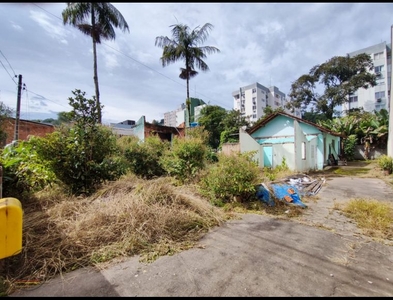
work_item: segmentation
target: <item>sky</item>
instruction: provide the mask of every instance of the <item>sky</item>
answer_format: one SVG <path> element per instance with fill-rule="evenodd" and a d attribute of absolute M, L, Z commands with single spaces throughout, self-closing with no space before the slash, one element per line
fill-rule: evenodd
<path fill-rule="evenodd" d="M 208 54 L 205 61 L 209 68 L 207 72 L 196 69 L 198 75 L 190 80 L 190 97 L 198 98 L 211 105 L 217 105 L 229 110 L 233 109 L 232 93 L 240 88 L 257 82 L 267 87 L 275 86 L 288 95 L 293 82 L 316 65 L 324 63 L 334 56 L 340 56 L 384 42 L 391 44 L 390 32 L 393 21 L 393 3 L 269 3 L 223 2 L 167 3 L 142 2 L 138 3 L 112 3 L 124 17 L 129 27 L 129 33 L 116 29 L 116 40 L 103 40 L 97 46 L 98 64 L 98 76 L 103 123 L 119 123 L 126 120 L 139 120 L 143 115 L 148 122 L 164 119 L 164 113 L 176 110 L 187 98 L 186 81 L 179 78 L 180 68 L 184 67 L 184 62 L 180 61 L 163 67 L 160 59 L 163 49 L 155 45 L 156 37 L 166 36 L 172 39 L 171 24 L 186 24 L 191 30 L 208 23 L 212 24 L 213 28 L 202 46 L 213 46 L 219 49 L 219 53 Z M 19 75 L 23 76 L 20 107 L 20 118 L 27 120 L 57 119 L 59 112 L 67 112 L 72 110 L 68 100 L 76 89 L 83 91 L 87 99 L 92 99 L 95 92 L 93 77 L 93 55 L 91 38 L 70 25 L 63 25 L 62 13 L 67 3 L 15 3 L 0 3 L 0 101 L 15 112 L 17 108 Z"/>

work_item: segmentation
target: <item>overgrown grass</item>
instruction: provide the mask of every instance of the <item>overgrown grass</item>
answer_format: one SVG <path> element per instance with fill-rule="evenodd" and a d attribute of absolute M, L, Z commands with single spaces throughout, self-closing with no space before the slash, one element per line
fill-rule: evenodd
<path fill-rule="evenodd" d="M 38 193 L 31 199 L 23 204 L 24 215 L 23 238 L 23 248 L 21 253 L 15 256 L 3 259 L 3 271 L 0 275 L 0 295 L 10 294 L 18 281 L 38 280 L 43 282 L 57 275 L 86 266 L 101 267 L 115 259 L 138 255 L 142 261 L 149 262 L 163 255 L 170 255 L 195 246 L 199 239 L 211 228 L 219 225 L 229 219 L 238 217 L 241 213 L 252 213 L 268 215 L 278 218 L 296 218 L 302 214 L 306 209 L 277 200 L 274 207 L 270 207 L 258 199 L 252 201 L 227 203 L 221 208 L 213 206 L 210 201 L 201 195 L 198 188 L 198 178 L 186 185 L 179 186 L 171 177 L 162 177 L 150 180 L 139 179 L 134 175 L 128 175 L 105 186 L 89 197 L 68 197 L 63 195 L 60 189 L 52 188 Z M 392 208 L 383 202 L 355 199 L 342 208 L 343 213 L 352 218 L 370 235 L 377 237 L 392 238 Z M 268 182 L 296 174 L 283 166 L 275 169 L 261 169 L 259 182 Z M 353 172 L 353 176 L 364 176 L 377 177 L 379 170 L 370 166 L 367 172 Z M 317 201 L 317 197 L 305 197 L 304 202 Z M 318 172 L 317 175 L 325 175 L 325 172 Z M 343 177 L 350 173 L 343 173 Z"/>
<path fill-rule="evenodd" d="M 140 255 L 141 261 L 151 261 L 161 255 L 170 255 L 179 251 L 192 247 L 209 228 L 219 225 L 232 216 L 213 206 L 196 192 L 196 188 L 190 185 L 177 187 L 173 185 L 170 178 L 164 177 L 152 180 L 144 180 L 130 174 L 120 180 L 107 185 L 90 197 L 86 198 L 65 197 L 53 190 L 41 193 L 24 205 L 23 248 L 20 254 L 4 259 L 4 281 L 10 294 L 17 281 L 36 280 L 45 281 L 56 275 L 86 266 L 98 266 L 115 258 L 127 256 Z"/>
<path fill-rule="evenodd" d="M 339 208 L 347 217 L 352 218 L 356 222 L 358 227 L 362 229 L 366 235 L 377 238 L 388 239 L 393 239 L 393 206 L 391 203 L 370 199 L 351 199 L 351 200 Z"/>

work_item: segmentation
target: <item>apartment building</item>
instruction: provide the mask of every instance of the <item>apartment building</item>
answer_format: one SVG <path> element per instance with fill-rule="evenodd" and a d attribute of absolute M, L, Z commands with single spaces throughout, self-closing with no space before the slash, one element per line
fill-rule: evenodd
<path fill-rule="evenodd" d="M 274 110 L 280 107 L 284 108 L 284 111 L 289 114 L 293 115 L 301 119 L 301 113 L 299 109 L 292 111 L 285 108 L 285 106 L 289 100 L 286 97 L 285 93 L 281 92 L 277 87 L 273 86 L 269 88 L 266 87 L 257 82 L 246 86 L 242 87 L 232 93 L 234 104 L 234 109 L 239 111 L 245 116 L 246 116 L 251 124 L 255 123 L 256 121 L 264 115 L 264 110 L 266 107 L 270 107 Z"/>
<path fill-rule="evenodd" d="M 370 55 L 372 59 L 374 67 L 373 71 L 377 76 L 377 85 L 374 87 L 370 87 L 367 89 L 361 88 L 353 94 L 349 96 L 349 103 L 344 104 L 342 108 L 344 112 L 347 110 L 355 108 L 362 108 L 366 111 L 370 112 L 385 109 L 389 111 L 390 103 L 391 75 L 391 45 L 384 42 L 352 52 L 348 54 L 351 57 L 355 56 L 362 53 L 366 53 Z"/>
<path fill-rule="evenodd" d="M 164 126 L 168 126 L 175 127 L 179 126 L 180 124 L 184 122 L 185 118 L 184 114 L 185 114 L 186 105 L 183 102 L 177 109 L 169 112 L 164 113 Z"/>
<path fill-rule="evenodd" d="M 167 126 L 177 127 L 181 125 L 182 123 L 186 123 L 186 127 L 187 127 L 189 122 L 187 108 L 185 103 L 182 103 L 176 110 L 164 113 L 164 125 Z M 191 119 L 191 123 L 197 122 L 198 117 L 199 119 L 200 111 L 206 104 L 203 100 L 196 98 L 192 98 L 191 96 L 190 101 Z"/>

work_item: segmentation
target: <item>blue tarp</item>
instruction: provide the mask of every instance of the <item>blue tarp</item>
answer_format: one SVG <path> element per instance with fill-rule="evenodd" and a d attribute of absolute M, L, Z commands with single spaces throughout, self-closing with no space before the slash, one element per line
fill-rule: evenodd
<path fill-rule="evenodd" d="M 259 199 L 264 202 L 270 206 L 275 206 L 275 204 L 274 200 L 271 195 L 270 192 L 265 184 L 260 184 L 262 185 L 258 186 L 256 195 L 258 199 Z"/>
<path fill-rule="evenodd" d="M 283 183 L 269 184 L 272 190 L 273 196 L 265 184 L 262 184 L 258 187 L 256 197 L 270 206 L 274 206 L 274 202 L 273 195 L 277 199 L 283 201 L 287 203 L 297 205 L 305 208 L 307 207 L 301 200 L 298 189 L 294 186 Z"/>

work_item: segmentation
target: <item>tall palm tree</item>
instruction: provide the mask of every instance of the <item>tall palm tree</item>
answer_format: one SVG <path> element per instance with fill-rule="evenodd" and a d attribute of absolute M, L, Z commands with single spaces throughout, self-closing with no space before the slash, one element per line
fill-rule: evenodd
<path fill-rule="evenodd" d="M 185 68 L 180 68 L 180 78 L 186 80 L 187 84 L 187 100 L 186 100 L 188 115 L 188 126 L 190 122 L 191 114 L 189 91 L 189 82 L 190 78 L 195 77 L 198 73 L 195 69 L 195 67 L 205 72 L 209 70 L 208 66 L 204 61 L 206 54 L 209 54 L 221 51 L 217 48 L 212 46 L 198 46 L 206 40 L 213 27 L 211 23 L 207 23 L 201 27 L 199 26 L 191 31 L 187 25 L 181 24 L 177 24 L 171 25 L 172 29 L 172 40 L 166 36 L 160 36 L 156 37 L 155 45 L 159 47 L 163 48 L 163 53 L 160 59 L 163 67 L 181 60 L 185 62 Z"/>
<path fill-rule="evenodd" d="M 76 27 L 83 33 L 91 37 L 93 42 L 94 72 L 95 95 L 98 112 L 98 123 L 102 123 L 102 116 L 98 81 L 97 62 L 96 43 L 101 44 L 101 39 L 110 40 L 115 40 L 116 36 L 114 28 L 120 28 L 123 32 L 128 31 L 129 33 L 129 28 L 127 23 L 121 13 L 110 3 L 101 3 L 87 2 L 85 3 L 67 3 L 67 7 L 62 12 L 63 21 L 64 25 L 69 24 Z"/>

